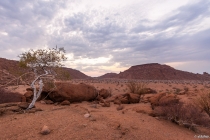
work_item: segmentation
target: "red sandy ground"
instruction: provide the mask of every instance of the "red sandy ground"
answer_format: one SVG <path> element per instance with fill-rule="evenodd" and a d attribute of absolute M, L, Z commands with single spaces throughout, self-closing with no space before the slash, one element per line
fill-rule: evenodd
<path fill-rule="evenodd" d="M 149 103 L 144 104 L 144 103 L 124 105 L 124 109 L 119 111 L 115 109 L 119 106 L 112 103 L 110 107 L 102 107 L 98 104 L 96 109 L 92 107 L 92 103 L 88 102 L 76 103 L 72 103 L 70 106 L 48 105 L 37 102 L 35 107 L 43 109 L 43 111 L 33 113 L 17 114 L 7 114 L 0 117 L 0 140 L 38 140 L 43 139 L 48 140 L 84 140 L 115 140 L 119 139 L 130 140 L 141 140 L 145 139 L 152 140 L 188 140 L 196 139 L 193 137 L 204 133 L 196 133 L 183 127 L 179 126 L 168 121 L 160 119 L 156 117 L 151 117 L 146 113 L 151 111 L 151 107 Z M 204 85 L 198 84 L 196 88 L 199 92 L 194 92 L 195 89 L 194 85 L 172 84 L 165 84 L 151 83 L 146 86 L 159 91 L 173 90 L 173 87 L 180 88 L 182 91 L 185 86 L 189 87 L 189 94 L 179 96 L 184 101 L 189 101 L 194 98 L 205 89 Z M 111 88 L 113 96 L 122 93 L 126 93 L 126 86 L 123 82 L 119 84 L 115 83 L 107 83 L 104 82 L 100 83 L 88 83 L 94 86 L 98 89 L 104 88 L 106 89 Z M 47 125 L 52 132 L 46 136 L 39 133 L 44 125 Z M 21 86 L 16 90 L 23 94 L 24 94 L 26 86 Z M 83 117 L 85 113 L 90 113 L 92 117 L 88 118 Z M 210 132 L 208 131 L 206 135 L 210 136 Z M 135 112 L 139 109 L 141 113 Z"/>

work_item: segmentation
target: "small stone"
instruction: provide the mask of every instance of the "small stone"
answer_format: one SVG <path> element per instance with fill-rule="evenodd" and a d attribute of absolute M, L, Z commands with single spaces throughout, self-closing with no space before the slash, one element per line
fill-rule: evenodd
<path fill-rule="evenodd" d="M 42 101 L 39 102 L 42 104 L 46 104 L 46 102 L 42 100 Z"/>
<path fill-rule="evenodd" d="M 36 111 L 44 111 L 40 108 L 35 108 Z"/>
<path fill-rule="evenodd" d="M 29 105 L 27 102 L 21 102 L 18 106 L 23 109 L 27 109 Z"/>
<path fill-rule="evenodd" d="M 48 126 L 44 125 L 41 131 L 42 136 L 43 135 L 46 135 L 50 133 L 50 130 Z"/>
<path fill-rule="evenodd" d="M 89 118 L 91 115 L 88 113 L 84 115 L 85 118 Z"/>
<path fill-rule="evenodd" d="M 96 121 L 96 118 L 94 117 L 90 117 L 90 121 Z"/>
<path fill-rule="evenodd" d="M 70 105 L 70 101 L 66 100 L 62 102 L 61 101 L 60 105 Z"/>
<path fill-rule="evenodd" d="M 45 103 L 48 104 L 54 104 L 54 102 L 50 100 L 45 100 Z"/>
<path fill-rule="evenodd" d="M 94 104 L 90 105 L 90 107 L 95 108 L 97 108 L 97 104 Z"/>
<path fill-rule="evenodd" d="M 124 106 L 120 104 L 116 109 L 119 111 L 120 110 L 124 109 Z"/>
<path fill-rule="evenodd" d="M 57 101 L 55 104 L 54 102 L 54 106 L 57 106 L 58 105 Z"/>
<path fill-rule="evenodd" d="M 33 109 L 32 109 L 27 112 L 29 113 L 35 113 L 37 111 Z"/>

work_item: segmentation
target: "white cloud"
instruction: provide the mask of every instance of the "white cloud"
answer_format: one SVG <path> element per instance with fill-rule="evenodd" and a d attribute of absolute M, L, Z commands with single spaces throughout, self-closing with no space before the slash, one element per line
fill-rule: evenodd
<path fill-rule="evenodd" d="M 71 0 L 55 1 L 51 0 L 39 1 L 22 1 L 15 0 L 11 1 L 0 1 L 0 38 L 0 56 L 11 59 L 17 59 L 17 55 L 30 49 L 46 48 L 58 46 L 66 49 L 69 61 L 65 62 L 66 66 L 90 73 L 94 75 L 94 72 L 100 74 L 111 71 L 116 72 L 122 71 L 130 66 L 139 64 L 156 62 L 161 63 L 168 63 L 177 67 L 185 69 L 184 66 L 190 64 L 187 62 L 205 62 L 206 65 L 210 58 L 209 51 L 210 37 L 210 19 L 209 17 L 210 11 L 209 7 L 210 3 L 208 0 L 158 0 L 152 0 L 148 1 L 142 0 L 108 0 L 104 1 L 94 0 Z M 199 71 L 209 68 L 203 64 Z M 191 67 L 193 72 L 199 69 Z"/>

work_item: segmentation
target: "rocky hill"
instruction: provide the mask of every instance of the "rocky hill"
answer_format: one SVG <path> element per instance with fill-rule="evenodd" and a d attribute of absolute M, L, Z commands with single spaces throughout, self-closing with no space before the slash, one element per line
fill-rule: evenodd
<path fill-rule="evenodd" d="M 4 85 L 9 82 L 13 80 L 15 78 L 19 77 L 21 75 L 30 71 L 29 69 L 25 69 L 20 67 L 18 61 L 5 59 L 6 58 L 0 58 L 0 85 Z M 66 74 L 67 72 L 70 77 L 70 79 L 85 79 L 90 78 L 90 77 L 84 74 L 77 70 L 69 68 L 63 68 L 62 72 L 64 71 Z M 13 84 L 16 82 L 18 81 L 13 81 L 11 84 L 15 85 Z M 29 76 L 25 77 L 24 81 L 28 78 L 28 77 Z"/>
<path fill-rule="evenodd" d="M 107 73 L 103 75 L 97 78 L 116 78 L 118 74 L 116 73 Z"/>
<path fill-rule="evenodd" d="M 103 77 L 107 78 L 111 78 L 128 79 L 133 79 L 152 80 L 210 80 L 210 77 L 208 73 L 204 72 L 204 74 L 196 74 L 184 71 L 178 70 L 175 69 L 167 65 L 163 65 L 156 63 L 149 63 L 151 64 L 146 64 L 133 66 L 123 72 L 119 72 L 121 73 L 115 75 L 105 74 L 105 76 L 101 76 L 100 78 L 104 78 Z"/>
<path fill-rule="evenodd" d="M 70 78 L 73 79 L 87 79 L 92 77 L 86 75 L 78 70 L 70 68 L 62 68 L 67 71 L 68 71 L 69 75 L 70 73 Z"/>

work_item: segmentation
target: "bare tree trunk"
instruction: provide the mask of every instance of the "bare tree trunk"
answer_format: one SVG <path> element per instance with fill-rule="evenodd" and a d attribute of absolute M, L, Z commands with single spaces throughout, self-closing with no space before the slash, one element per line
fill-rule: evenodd
<path fill-rule="evenodd" d="M 44 84 L 43 83 L 42 79 L 39 78 L 42 78 L 40 77 L 44 76 L 48 75 L 48 71 L 46 70 L 45 69 L 45 74 L 44 74 L 37 76 L 37 78 L 32 82 L 31 87 L 33 88 L 34 96 L 32 101 L 28 107 L 27 110 L 33 108 L 35 104 L 35 103 L 39 97 L 43 89 Z M 35 84 L 38 79 L 39 79 L 40 79 L 39 81 L 39 90 L 37 94 L 37 88 L 36 90 Z"/>

